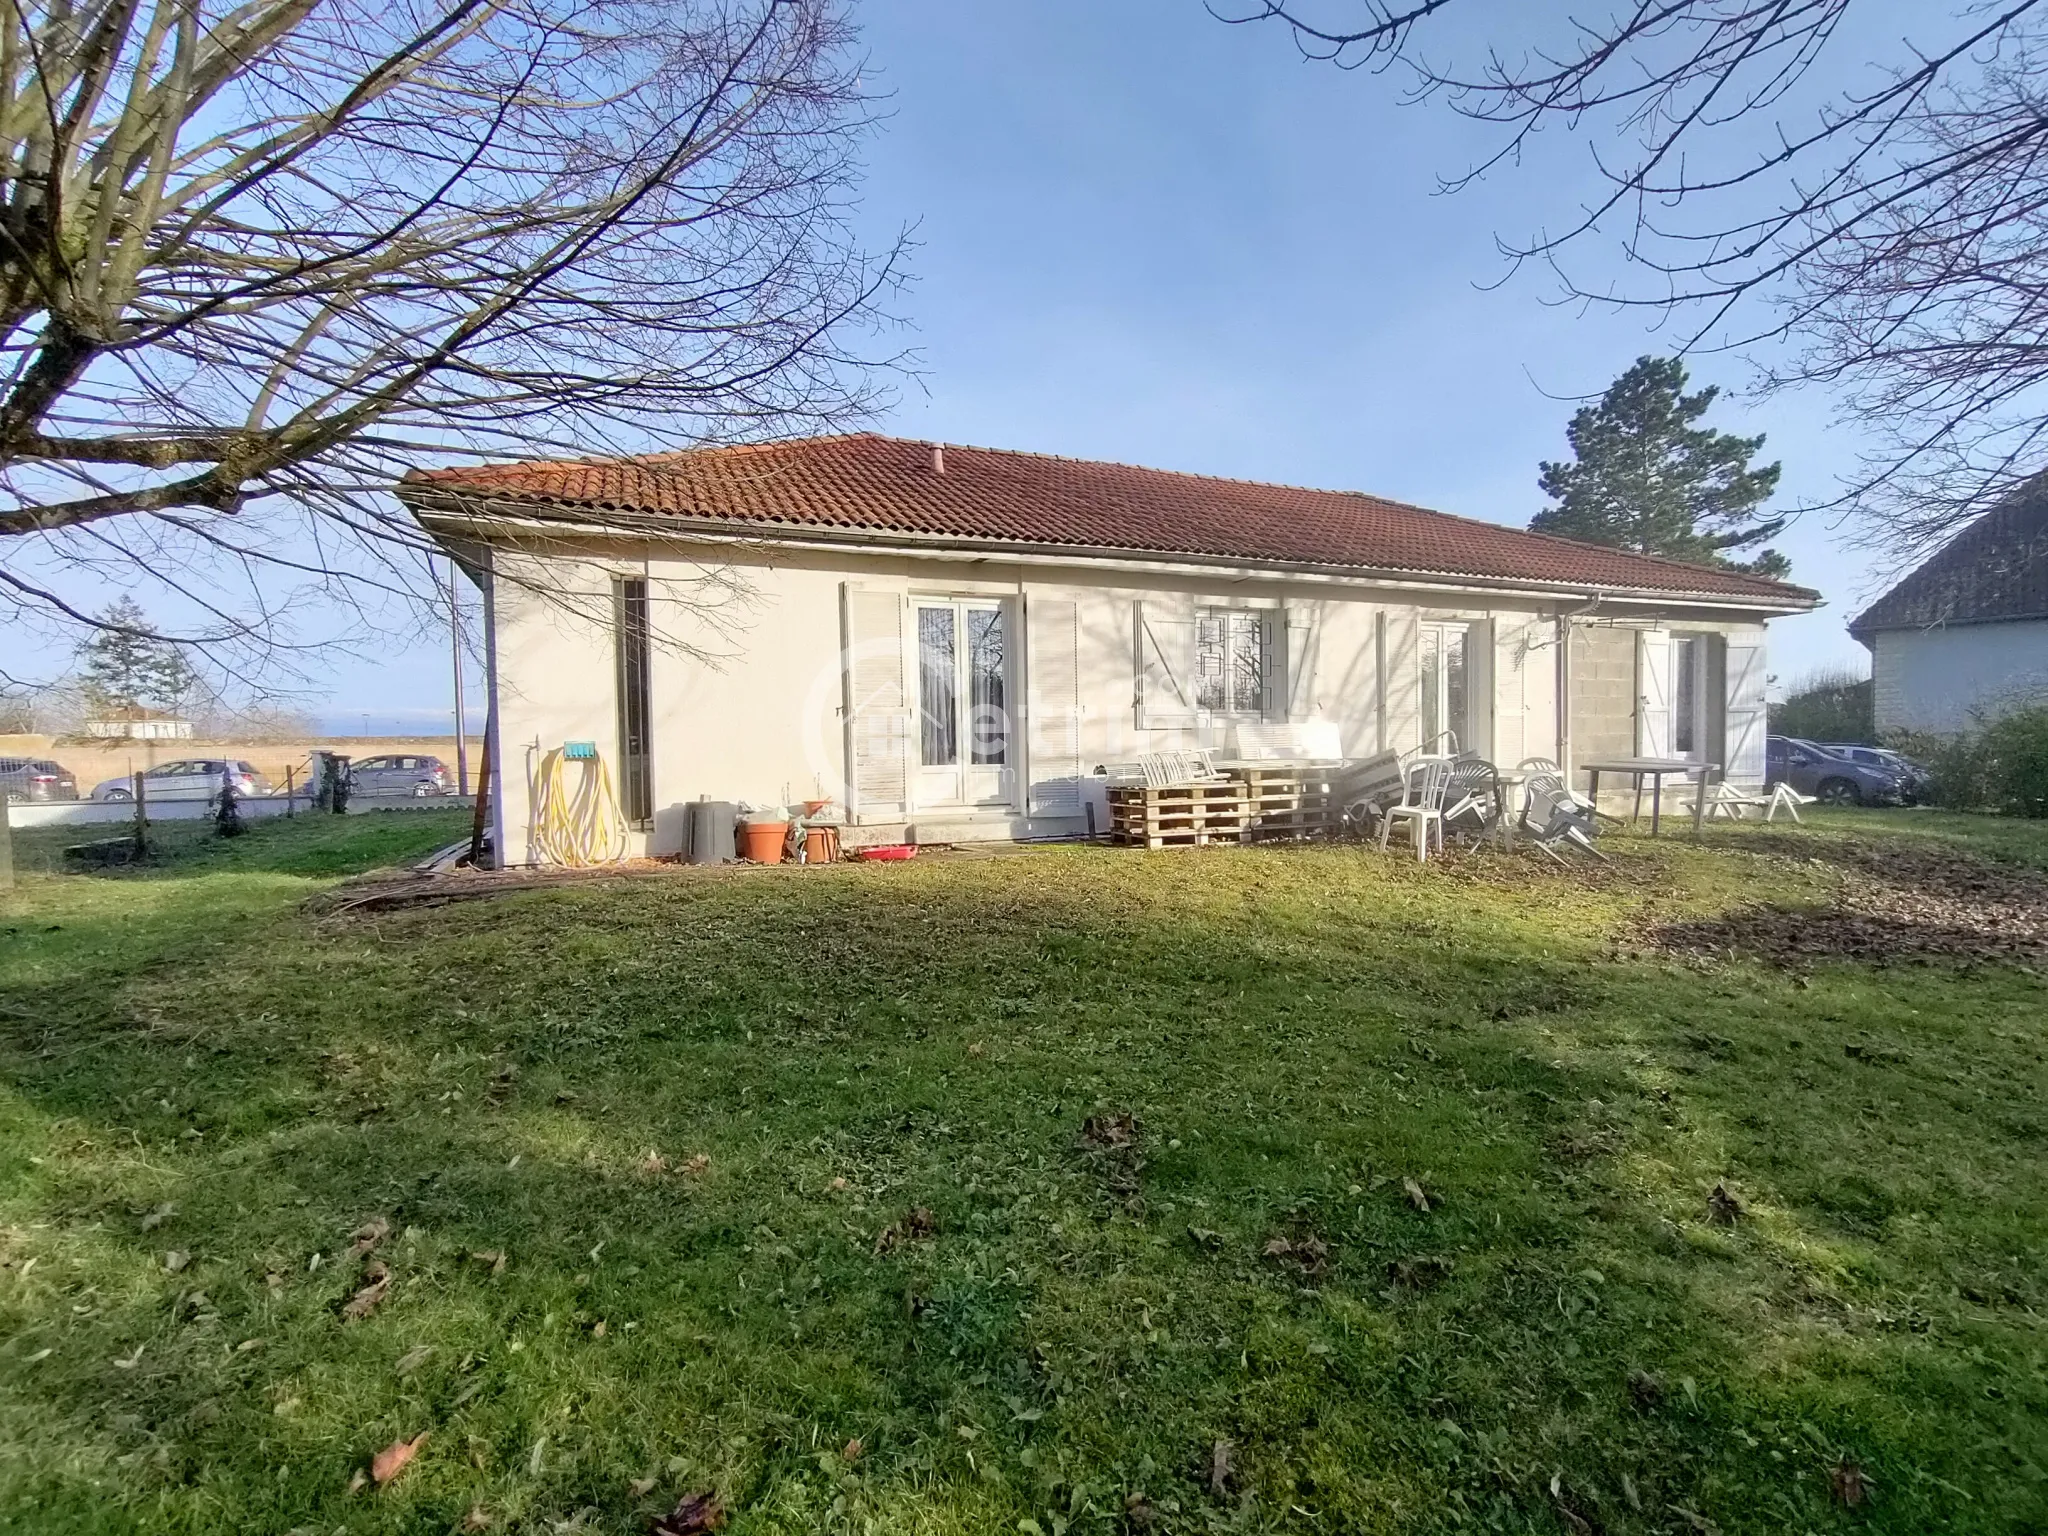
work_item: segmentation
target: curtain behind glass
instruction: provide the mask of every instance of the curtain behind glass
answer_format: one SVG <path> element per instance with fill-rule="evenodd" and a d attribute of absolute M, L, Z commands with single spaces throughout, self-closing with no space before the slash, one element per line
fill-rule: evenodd
<path fill-rule="evenodd" d="M 957 647 L 954 610 L 949 607 L 919 607 L 918 612 L 921 741 L 922 761 L 926 766 L 952 765 L 958 762 Z"/>

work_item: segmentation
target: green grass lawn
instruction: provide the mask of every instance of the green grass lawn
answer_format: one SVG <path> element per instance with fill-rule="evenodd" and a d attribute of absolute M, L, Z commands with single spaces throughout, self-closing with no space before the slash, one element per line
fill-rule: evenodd
<path fill-rule="evenodd" d="M 680 873 L 365 916 L 322 916 L 302 903 L 346 872 L 409 858 L 460 834 L 446 812 L 260 824 L 231 845 L 189 836 L 141 872 L 40 876 L 51 850 L 22 837 L 23 889 L 0 900 L 0 1528 L 51 1532 L 639 1531 L 685 1493 L 716 1492 L 735 1532 L 2048 1532 L 2048 984 L 2023 964 L 1810 962 L 1795 969 L 1660 951 L 1647 926 L 1761 901 L 1825 905 L 1871 838 L 2048 867 L 2045 829 L 1977 818 L 1837 814 L 1801 830 L 1615 840 L 1616 864 L 1587 874 L 1494 855 L 1426 867 L 1354 847 L 1137 854 L 1086 848 L 804 871 Z M 378 1450 L 428 1435 L 389 1486 L 356 1486 Z"/>

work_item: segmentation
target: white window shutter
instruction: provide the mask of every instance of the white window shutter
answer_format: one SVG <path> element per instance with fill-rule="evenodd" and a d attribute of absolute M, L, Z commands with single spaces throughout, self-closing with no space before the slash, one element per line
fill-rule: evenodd
<path fill-rule="evenodd" d="M 857 822 L 902 819 L 909 814 L 909 777 L 912 713 L 906 680 L 905 647 L 906 603 L 902 591 L 846 581 L 842 588 L 843 610 L 846 747 L 849 812 Z"/>
<path fill-rule="evenodd" d="M 1136 668 L 1137 724 L 1140 729 L 1193 729 L 1197 723 L 1194 671 L 1196 651 L 1196 622 L 1193 614 L 1165 602 L 1143 601 L 1136 604 Z"/>
<path fill-rule="evenodd" d="M 1027 743 L 1028 809 L 1035 816 L 1077 816 L 1082 813 L 1081 710 L 1079 671 L 1079 605 L 1071 600 L 1026 596 Z"/>
<path fill-rule="evenodd" d="M 1313 608 L 1305 605 L 1290 605 L 1283 611 L 1278 629 L 1285 640 L 1274 663 L 1275 671 L 1286 679 L 1285 720 L 1299 722 L 1315 718 L 1319 712 L 1316 682 L 1318 616 Z"/>
<path fill-rule="evenodd" d="M 1674 752 L 1672 704 L 1672 648 L 1670 632 L 1661 630 L 1639 632 L 1637 656 L 1638 710 L 1637 731 L 1637 750 L 1639 755 L 1651 758 L 1671 758 Z"/>
<path fill-rule="evenodd" d="M 1727 642 L 1725 652 L 1725 709 L 1723 777 L 1728 783 L 1745 786 L 1761 786 L 1766 776 L 1765 758 L 1767 729 L 1765 650 L 1761 644 Z"/>

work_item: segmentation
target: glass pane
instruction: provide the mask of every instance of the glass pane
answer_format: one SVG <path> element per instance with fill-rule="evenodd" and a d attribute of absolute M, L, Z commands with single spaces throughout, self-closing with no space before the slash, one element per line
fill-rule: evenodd
<path fill-rule="evenodd" d="M 1258 614 L 1243 612 L 1229 615 L 1230 637 L 1230 708 L 1236 712 L 1257 713 L 1263 708 L 1262 689 L 1263 673 L 1261 635 L 1262 628 Z"/>
<path fill-rule="evenodd" d="M 949 607 L 919 607 L 918 618 L 921 737 L 922 762 L 929 767 L 958 763 L 957 654 L 955 611 Z"/>
<path fill-rule="evenodd" d="M 1443 632 L 1444 715 L 1447 728 L 1456 733 L 1459 748 L 1463 749 L 1472 745 L 1468 706 L 1466 651 L 1467 631 L 1460 627 L 1447 627 Z"/>
<path fill-rule="evenodd" d="M 1202 710 L 1221 711 L 1227 708 L 1227 675 L 1228 669 L 1226 615 L 1206 612 L 1197 621 L 1197 673 L 1196 706 Z"/>
<path fill-rule="evenodd" d="M 1675 751 L 1682 756 L 1694 755 L 1698 748 L 1696 721 L 1700 689 L 1698 675 L 1700 643 L 1697 637 L 1677 639 L 1672 647 L 1674 677 L 1673 740 Z"/>
<path fill-rule="evenodd" d="M 1422 742 L 1425 750 L 1433 749 L 1436 738 L 1443 729 L 1441 642 L 1441 630 L 1425 626 L 1421 632 L 1422 694 Z"/>
<path fill-rule="evenodd" d="M 998 765 L 1007 762 L 1008 727 L 1004 672 L 1005 632 L 1004 615 L 1001 609 L 969 609 L 966 616 L 969 643 L 970 737 L 971 763 L 978 765 Z"/>

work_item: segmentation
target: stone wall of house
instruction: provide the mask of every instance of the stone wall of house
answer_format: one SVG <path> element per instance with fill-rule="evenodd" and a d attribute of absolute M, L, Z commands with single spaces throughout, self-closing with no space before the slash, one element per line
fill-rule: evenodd
<path fill-rule="evenodd" d="M 1570 661 L 1572 754 L 1575 763 L 1636 754 L 1636 632 L 1631 629 L 1583 625 L 1574 626 Z M 1577 788 L 1586 789 L 1588 777 L 1581 771 L 1575 775 Z M 1602 794 L 1612 793 L 1605 782 Z"/>

